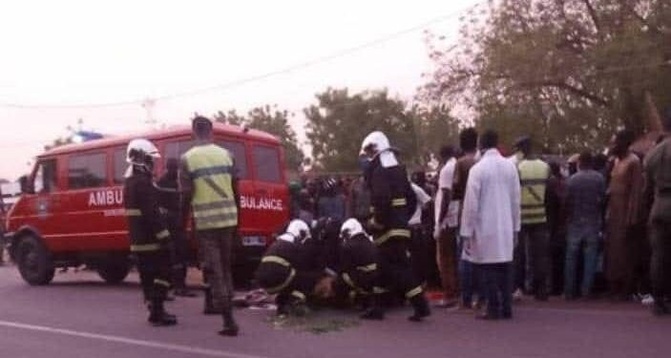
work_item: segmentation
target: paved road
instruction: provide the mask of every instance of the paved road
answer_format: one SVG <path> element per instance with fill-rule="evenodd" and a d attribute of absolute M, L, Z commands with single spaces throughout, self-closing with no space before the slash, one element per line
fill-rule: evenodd
<path fill-rule="evenodd" d="M 385 322 L 366 322 L 334 332 L 319 335 L 287 328 L 278 329 L 268 322 L 268 311 L 240 310 L 236 312 L 242 331 L 241 337 L 233 338 L 219 337 L 215 333 L 220 324 L 220 318 L 201 316 L 202 298 L 181 299 L 169 304 L 170 310 L 179 315 L 180 325 L 167 328 L 154 328 L 147 325 L 136 277 L 129 278 L 129 283 L 113 287 L 104 285 L 96 275 L 87 272 L 59 274 L 51 285 L 43 287 L 31 287 L 23 283 L 14 267 L 0 267 L 0 356 L 21 358 L 124 357 L 189 357 L 267 358 L 394 357 L 601 357 L 667 357 L 671 347 L 671 318 L 653 318 L 647 311 L 635 304 L 614 304 L 603 302 L 569 304 L 559 301 L 542 304 L 525 302 L 515 307 L 515 320 L 503 322 L 483 322 L 474 320 L 470 315 L 436 310 L 430 320 L 421 324 L 406 322 L 408 311 L 393 311 Z M 345 313 L 319 312 L 323 316 L 353 321 L 354 317 Z"/>

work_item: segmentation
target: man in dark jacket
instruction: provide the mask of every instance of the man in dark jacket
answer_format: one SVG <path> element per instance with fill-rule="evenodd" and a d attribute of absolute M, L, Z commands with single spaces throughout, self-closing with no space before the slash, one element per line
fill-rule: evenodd
<path fill-rule="evenodd" d="M 170 234 L 159 208 L 157 189 L 154 185 L 152 175 L 154 158 L 160 157 L 158 151 L 152 143 L 143 139 L 137 139 L 130 142 L 127 149 L 127 162 L 131 165 L 127 171 L 124 187 L 124 204 L 128 221 L 130 241 L 130 249 L 137 257 L 137 264 L 145 301 L 148 305 L 150 313 L 148 320 L 153 326 L 165 326 L 177 324 L 176 317 L 167 313 L 163 307 L 167 292 L 170 287 L 170 254 L 168 250 L 170 239 Z"/>
<path fill-rule="evenodd" d="M 157 183 L 159 190 L 159 203 L 166 216 L 168 229 L 172 238 L 171 253 L 173 276 L 173 283 L 175 290 L 175 296 L 192 297 L 196 296 L 193 292 L 189 291 L 186 285 L 186 274 L 187 274 L 189 250 L 187 238 L 182 219 L 178 172 L 179 168 L 179 160 L 175 158 L 169 158 L 166 164 L 166 173 L 161 177 Z"/>
<path fill-rule="evenodd" d="M 365 176 L 371 194 L 372 218 L 367 222 L 379 251 L 380 265 L 380 286 L 404 294 L 414 308 L 414 314 L 408 318 L 412 321 L 419 321 L 430 315 L 430 309 L 421 286 L 413 274 L 411 265 L 407 254 L 410 237 L 408 222 L 413 210 L 416 206 L 416 197 L 410 186 L 405 168 L 398 162 L 386 136 L 381 132 L 373 132 L 366 137 L 362 144 L 362 151 L 372 160 Z M 384 319 L 384 313 L 378 304 L 372 308 L 362 317 L 366 319 Z"/>

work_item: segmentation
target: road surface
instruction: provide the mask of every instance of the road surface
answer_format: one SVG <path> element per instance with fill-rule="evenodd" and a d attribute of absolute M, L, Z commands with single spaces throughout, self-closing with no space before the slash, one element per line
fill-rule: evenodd
<path fill-rule="evenodd" d="M 315 313 L 320 319 L 333 319 L 354 324 L 337 331 L 319 334 L 291 327 L 277 327 L 269 322 L 270 311 L 242 309 L 235 311 L 242 331 L 238 338 L 221 337 L 216 334 L 221 322 L 219 317 L 201 315 L 202 298 L 181 298 L 168 304 L 169 310 L 178 315 L 180 322 L 178 326 L 154 328 L 148 325 L 135 274 L 120 286 L 106 286 L 94 273 L 86 272 L 58 274 L 51 285 L 40 287 L 31 287 L 24 283 L 13 266 L 2 266 L 0 270 L 0 356 L 21 358 L 46 357 L 52 358 L 79 357 L 103 358 L 114 357 L 194 357 L 258 358 L 403 357 L 609 357 L 668 357 L 671 351 L 671 318 L 656 318 L 636 303 L 616 304 L 602 301 L 582 303 L 566 303 L 558 299 L 543 304 L 527 301 L 514 306 L 514 320 L 497 322 L 477 321 L 471 315 L 436 309 L 429 321 L 419 324 L 406 321 L 409 310 L 395 310 L 382 322 L 357 322 L 355 314 L 331 311 Z"/>

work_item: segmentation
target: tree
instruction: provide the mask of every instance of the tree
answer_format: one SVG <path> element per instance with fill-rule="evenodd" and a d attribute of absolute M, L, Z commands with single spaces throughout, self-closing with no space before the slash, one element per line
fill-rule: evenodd
<path fill-rule="evenodd" d="M 393 146 L 399 149 L 404 162 L 410 166 L 423 166 L 442 143 L 456 127 L 456 121 L 450 117 L 445 108 L 424 109 L 419 107 L 408 108 L 404 101 L 389 97 L 387 90 L 366 91 L 350 95 L 348 88 L 340 89 L 329 88 L 316 96 L 318 103 L 303 110 L 308 121 L 307 136 L 312 146 L 312 154 L 315 166 L 328 171 L 358 171 L 357 160 L 362 140 L 372 131 L 379 130 L 388 136 Z"/>
<path fill-rule="evenodd" d="M 550 152 L 560 148 L 574 150 L 606 143 L 616 128 L 626 127 L 640 134 L 650 127 L 649 119 L 654 117 L 646 104 L 646 93 L 658 104 L 671 103 L 671 2 L 665 0 L 503 0 L 497 3 L 492 2 L 487 10 L 473 11 L 465 16 L 459 45 L 448 48 L 436 35 L 429 35 L 430 57 L 435 65 L 435 70 L 421 93 L 421 98 L 426 102 L 459 103 L 474 111 L 477 125 L 498 128 L 507 142 L 517 135 L 531 134 Z"/>
<path fill-rule="evenodd" d="M 44 146 L 44 151 L 48 151 L 55 148 L 73 143 L 71 136 L 66 136 L 68 137 L 60 137 L 56 139 L 50 144 Z"/>
<path fill-rule="evenodd" d="M 267 132 L 278 137 L 282 143 L 284 149 L 285 157 L 288 167 L 292 170 L 298 170 L 302 164 L 305 157 L 303 152 L 300 148 L 297 137 L 295 132 L 289 124 L 289 119 L 294 115 L 286 110 L 281 110 L 274 106 L 267 105 L 254 108 L 249 111 L 246 116 L 241 116 L 234 110 L 230 110 L 226 112 L 219 111 L 214 117 L 216 121 L 233 125 L 244 125 L 251 128 Z"/>

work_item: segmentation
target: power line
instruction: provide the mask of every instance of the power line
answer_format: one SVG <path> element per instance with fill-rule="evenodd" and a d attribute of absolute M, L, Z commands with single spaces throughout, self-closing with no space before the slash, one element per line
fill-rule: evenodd
<path fill-rule="evenodd" d="M 408 34 L 422 30 L 431 25 L 438 23 L 443 22 L 479 6 L 486 1 L 480 1 L 475 4 L 432 19 L 425 22 L 384 36 L 370 41 L 301 63 L 277 70 L 245 78 L 222 84 L 168 95 L 153 97 L 152 100 L 157 101 L 170 100 L 178 98 L 191 97 L 215 91 L 222 91 L 250 83 L 259 81 L 311 67 L 345 57 L 372 47 L 378 46 Z M 62 105 L 36 104 L 36 105 L 13 103 L 4 103 L 0 102 L 1 107 L 20 109 L 64 109 L 87 108 L 103 108 L 136 105 L 141 105 L 147 99 L 138 99 L 134 100 L 101 103 Z"/>

